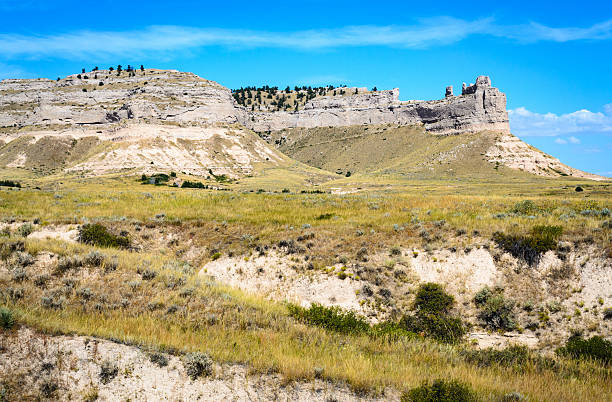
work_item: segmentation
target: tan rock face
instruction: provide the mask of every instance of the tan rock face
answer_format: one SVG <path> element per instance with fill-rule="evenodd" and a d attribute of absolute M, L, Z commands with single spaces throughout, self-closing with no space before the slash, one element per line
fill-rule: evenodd
<path fill-rule="evenodd" d="M 30 80 L 5 80 L 0 83 L 0 127 L 11 127 L 65 125 L 103 125 L 128 120 L 157 120 L 189 124 L 240 123 L 256 131 L 272 131 L 295 127 L 341 126 L 391 123 L 404 125 L 423 124 L 428 131 L 439 134 L 448 134 L 489 130 L 509 132 L 505 95 L 491 86 L 489 77 L 479 77 L 476 84 L 467 88 L 461 96 L 447 96 L 444 100 L 399 102 L 399 90 L 359 93 L 349 96 L 320 96 L 310 100 L 302 110 L 269 112 L 252 111 L 236 104 L 227 88 L 189 73 L 159 70 L 138 71 L 131 74 L 101 70 L 54 81 L 44 79 Z"/>
<path fill-rule="evenodd" d="M 423 124 L 428 131 L 438 134 L 451 134 L 489 130 L 509 132 L 505 95 L 496 88 L 491 87 L 489 77 L 478 77 L 477 84 L 470 87 L 470 91 L 460 96 L 447 96 L 444 100 L 399 102 L 399 90 L 397 89 L 340 97 L 318 97 L 307 103 L 303 110 L 289 112 L 285 111 L 271 112 L 248 112 L 251 118 L 246 121 L 246 125 L 256 131 L 275 131 L 287 128 L 299 127 L 344 126 L 371 124 L 386 124 L 390 123 L 405 125 Z"/>
<path fill-rule="evenodd" d="M 120 76 L 115 72 L 101 70 L 54 81 L 44 79 L 30 80 L 5 80 L 0 83 L 0 127 L 46 126 L 53 125 L 100 125 L 118 122 L 122 120 L 154 119 L 173 122 L 206 123 L 233 123 L 246 120 L 241 109 L 236 107 L 228 89 L 214 82 L 203 79 L 193 74 L 173 71 L 156 70 L 136 71 L 133 76 L 123 71 Z"/>

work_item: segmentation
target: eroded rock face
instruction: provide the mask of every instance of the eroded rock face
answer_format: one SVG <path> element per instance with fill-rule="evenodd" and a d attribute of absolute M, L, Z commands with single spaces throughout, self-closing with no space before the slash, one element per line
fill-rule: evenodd
<path fill-rule="evenodd" d="M 181 123 L 237 123 L 245 120 L 244 110 L 236 107 L 228 89 L 212 81 L 203 79 L 191 73 L 161 70 L 138 71 L 131 76 L 126 72 L 118 73 L 105 70 L 70 76 L 58 81 L 45 79 L 27 80 L 5 80 L 0 83 L 0 127 L 88 125 L 102 125 L 127 120 L 151 119 Z"/>
<path fill-rule="evenodd" d="M 184 124 L 225 124 L 240 123 L 258 132 L 278 130 L 295 127 L 345 126 L 390 123 L 404 125 L 423 124 L 428 131 L 438 134 L 449 134 L 487 130 L 509 132 L 505 95 L 492 85 L 488 76 L 478 76 L 475 84 L 463 89 L 461 96 L 453 96 L 452 87 L 448 87 L 445 99 L 432 101 L 399 101 L 399 89 L 361 93 L 348 96 L 319 96 L 309 101 L 301 111 L 254 111 L 236 104 L 229 89 L 190 73 L 162 70 L 149 70 L 132 73 L 122 72 L 121 76 L 114 72 L 102 70 L 94 72 L 70 76 L 58 81 L 44 79 L 28 80 L 5 80 L 0 83 L 0 127 L 27 127 L 106 125 L 126 121 L 160 121 Z"/>
<path fill-rule="evenodd" d="M 428 131 L 438 134 L 452 134 L 464 132 L 476 132 L 486 130 L 509 132 L 509 128 L 505 94 L 491 86 L 490 78 L 486 76 L 479 76 L 475 85 L 465 88 L 461 96 L 452 96 L 452 88 L 448 87 L 445 99 L 432 101 L 399 101 L 399 90 L 397 89 L 340 97 L 322 96 L 311 100 L 302 111 L 248 112 L 251 118 L 246 121 L 246 125 L 256 131 L 274 131 L 295 127 L 346 126 L 368 124 L 385 124 L 389 123 L 405 125 L 423 124 Z"/>

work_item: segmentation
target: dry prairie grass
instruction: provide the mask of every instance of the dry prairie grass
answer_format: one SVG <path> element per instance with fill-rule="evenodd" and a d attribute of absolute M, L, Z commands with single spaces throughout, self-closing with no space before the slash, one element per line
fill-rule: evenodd
<path fill-rule="evenodd" d="M 106 273 L 103 268 L 85 265 L 60 273 L 53 271 L 54 263 L 39 269 L 38 274 L 48 271 L 50 278 L 43 289 L 30 279 L 15 284 L 7 275 L 0 275 L 1 289 L 20 287 L 24 289 L 24 298 L 12 299 L 3 291 L 3 303 L 15 311 L 20 323 L 50 333 L 74 333 L 112 339 L 120 342 L 178 353 L 200 351 L 208 353 L 217 361 L 245 363 L 256 372 L 280 372 L 287 381 L 313 378 L 316 368 L 322 368 L 324 377 L 334 381 L 346 382 L 360 392 L 379 391 L 386 387 L 406 390 L 429 378 L 456 378 L 471 384 L 485 399 L 493 399 L 507 392 L 518 391 L 535 400 L 597 400 L 612 393 L 608 370 L 598 368 L 594 363 L 559 360 L 555 371 L 529 364 L 510 368 L 496 367 L 480 368 L 468 363 L 460 355 L 460 346 L 443 345 L 424 339 L 402 339 L 395 341 L 352 335 L 342 335 L 303 325 L 291 319 L 283 305 L 202 279 L 169 256 L 156 253 L 136 253 L 123 250 L 100 249 L 80 244 L 68 244 L 58 241 L 27 240 L 25 250 L 34 256 L 44 252 L 68 256 L 85 255 L 94 250 L 117 262 L 117 269 Z M 61 308 L 47 308 L 40 300 L 51 291 L 57 291 L 64 300 Z M 142 273 L 145 267 L 156 275 L 147 280 Z M 84 299 L 82 288 L 92 289 L 93 295 Z"/>

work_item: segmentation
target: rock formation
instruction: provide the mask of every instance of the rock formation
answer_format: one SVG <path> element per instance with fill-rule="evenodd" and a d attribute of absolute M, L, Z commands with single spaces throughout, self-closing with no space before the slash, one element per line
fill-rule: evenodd
<path fill-rule="evenodd" d="M 364 93 L 341 97 L 325 96 L 313 99 L 300 111 L 246 112 L 251 117 L 244 123 L 255 131 L 274 131 L 294 127 L 343 126 L 370 124 L 393 124 L 406 125 L 423 124 L 427 130 L 435 134 L 456 134 L 464 132 L 476 132 L 486 130 L 509 132 L 509 128 L 505 95 L 496 88 L 492 87 L 488 76 L 480 76 L 475 84 L 466 88 L 461 96 L 452 96 L 452 87 L 448 87 L 445 99 L 430 101 L 399 101 L 399 89 Z"/>
<path fill-rule="evenodd" d="M 114 124 L 121 121 L 158 121 L 193 124 L 240 123 L 258 132 L 271 131 L 294 127 L 340 126 L 392 123 L 402 125 L 423 124 L 428 131 L 438 134 L 450 134 L 488 130 L 509 132 L 505 95 L 491 85 L 490 77 L 480 76 L 475 84 L 463 89 L 461 96 L 453 96 L 452 87 L 448 87 L 445 99 L 430 101 L 399 101 L 399 89 L 372 92 L 360 91 L 348 96 L 318 96 L 308 102 L 301 111 L 256 111 L 236 104 L 228 89 L 212 81 L 203 79 L 193 74 L 174 71 L 148 70 L 130 75 L 126 73 L 120 76 L 108 70 L 100 70 L 82 75 L 73 75 L 58 81 L 44 79 L 28 80 L 5 80 L 0 83 L 0 127 L 52 127 Z"/>

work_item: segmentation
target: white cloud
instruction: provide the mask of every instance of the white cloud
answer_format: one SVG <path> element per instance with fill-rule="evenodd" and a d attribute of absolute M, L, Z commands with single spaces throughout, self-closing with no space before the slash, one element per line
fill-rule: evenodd
<path fill-rule="evenodd" d="M 558 144 L 565 145 L 563 144 L 567 144 L 567 141 L 564 139 L 560 138 L 556 138 L 554 142 Z"/>
<path fill-rule="evenodd" d="M 455 43 L 473 35 L 484 35 L 507 38 L 523 43 L 543 41 L 564 42 L 578 40 L 612 40 L 612 19 L 586 28 L 570 27 L 554 28 L 535 23 L 520 25 L 499 25 L 491 18 L 466 20 L 449 17 L 437 17 L 418 20 L 416 24 L 408 26 L 350 26 L 334 29 L 323 29 L 287 32 L 277 32 L 253 30 L 204 28 L 180 26 L 153 26 L 138 30 L 124 31 L 83 31 L 46 35 L 0 34 L 0 58 L 39 58 L 50 57 L 86 59 L 93 56 L 97 57 L 138 54 L 142 52 L 166 52 L 199 48 L 207 46 L 222 46 L 230 48 L 285 48 L 305 50 L 358 46 L 383 46 L 401 48 L 424 48 Z"/>
<path fill-rule="evenodd" d="M 519 136 L 563 136 L 572 135 L 567 140 L 574 144 L 580 143 L 580 140 L 571 134 L 608 134 L 612 135 L 612 103 L 604 106 L 604 112 L 593 112 L 584 109 L 570 113 L 558 115 L 553 113 L 547 113 L 543 114 L 532 112 L 523 107 L 508 111 L 511 129 L 513 133 Z"/>

